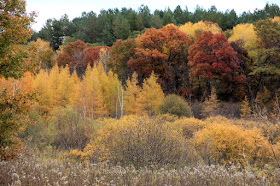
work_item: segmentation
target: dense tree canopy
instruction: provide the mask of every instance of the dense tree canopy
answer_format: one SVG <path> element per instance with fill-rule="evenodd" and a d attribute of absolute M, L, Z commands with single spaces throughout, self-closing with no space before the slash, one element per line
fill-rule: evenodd
<path fill-rule="evenodd" d="M 17 1 L 0 1 L 0 22 L 1 20 L 0 29 L 0 76 L 9 77 L 13 77 L 18 78 L 23 75 L 24 70 L 24 65 L 23 60 L 24 62 L 25 53 L 20 48 L 15 45 L 26 42 L 29 37 L 30 37 L 32 33 L 31 28 L 31 24 L 33 21 L 34 13 L 28 14 L 25 8 L 25 1 L 15 0 Z"/>
<path fill-rule="evenodd" d="M 238 70 L 238 60 L 236 56 L 236 52 L 233 49 L 229 44 L 225 35 L 223 34 L 214 34 L 209 31 L 205 31 L 201 36 L 200 35 L 194 44 L 190 47 L 188 59 L 189 59 L 189 66 L 191 66 L 191 74 L 198 77 L 199 79 L 203 79 L 205 84 L 205 96 L 209 96 L 211 88 L 213 81 L 220 79 L 227 78 L 229 81 L 234 78 L 234 71 Z"/>
<path fill-rule="evenodd" d="M 191 42 L 190 38 L 183 32 L 179 30 L 179 28 L 172 24 L 169 24 L 160 29 L 157 30 L 153 28 L 148 30 L 142 35 L 137 38 L 138 45 L 135 49 L 135 57 L 130 59 L 128 62 L 129 67 L 137 72 L 139 76 L 140 81 L 149 76 L 153 70 L 157 75 L 158 75 L 164 90 L 172 92 L 174 91 L 184 83 L 179 81 L 183 74 L 187 72 L 187 62 L 186 60 L 187 50 Z"/>
<path fill-rule="evenodd" d="M 257 9 L 253 12 L 245 12 L 241 15 L 239 17 L 234 10 L 228 10 L 224 12 L 220 11 L 214 6 L 206 10 L 198 6 L 197 7 L 194 12 L 190 12 L 187 7 L 183 9 L 178 5 L 174 10 L 168 9 L 164 10 L 156 10 L 152 13 L 148 6 L 142 6 L 137 10 L 122 8 L 121 10 L 117 9 L 102 10 L 97 16 L 94 12 L 83 12 L 82 15 L 71 20 L 65 14 L 60 20 L 53 19 L 49 19 L 44 26 L 33 38 L 41 37 L 41 38 L 50 42 L 52 47 L 57 50 L 62 41 L 65 36 L 69 36 L 81 40 L 86 43 L 97 43 L 112 46 L 116 39 L 126 39 L 134 35 L 135 32 L 140 32 L 145 29 L 153 27 L 158 29 L 165 25 L 172 23 L 178 26 L 183 25 L 188 22 L 196 23 L 202 21 L 207 21 L 215 23 L 223 30 L 231 29 L 239 23 L 252 23 L 261 19 L 272 18 L 276 16 L 280 16 L 280 10 L 278 5 L 274 4 L 268 4 L 262 9 Z"/>

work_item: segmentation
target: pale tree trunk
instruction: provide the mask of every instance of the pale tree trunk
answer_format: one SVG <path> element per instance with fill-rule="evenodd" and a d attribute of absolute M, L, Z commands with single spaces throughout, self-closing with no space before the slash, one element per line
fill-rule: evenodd
<path fill-rule="evenodd" d="M 123 89 L 121 86 L 121 92 L 122 90 L 121 95 L 121 96 L 120 98 L 119 88 L 118 86 L 118 97 L 121 111 L 121 116 L 119 117 L 123 117 L 123 105 L 124 107 L 123 100 Z"/>

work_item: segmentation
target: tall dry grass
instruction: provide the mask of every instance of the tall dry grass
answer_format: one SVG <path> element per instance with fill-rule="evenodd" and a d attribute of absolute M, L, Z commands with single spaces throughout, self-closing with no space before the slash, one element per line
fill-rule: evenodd
<path fill-rule="evenodd" d="M 107 164 L 96 164 L 73 162 L 67 161 L 63 162 L 53 161 L 40 161 L 35 156 L 23 157 L 16 161 L 4 161 L 0 162 L 0 185 L 85 185 L 193 185 L 210 185 L 276 185 L 280 185 L 280 169 L 273 169 L 267 165 L 263 170 L 253 174 L 251 170 L 247 170 L 237 166 L 230 166 L 228 167 L 216 165 L 206 166 L 208 165 L 199 164 L 194 167 L 185 167 L 178 169 L 167 168 L 163 167 L 159 169 L 153 167 L 137 169 L 132 166 L 123 167 L 119 166 L 111 166 Z"/>

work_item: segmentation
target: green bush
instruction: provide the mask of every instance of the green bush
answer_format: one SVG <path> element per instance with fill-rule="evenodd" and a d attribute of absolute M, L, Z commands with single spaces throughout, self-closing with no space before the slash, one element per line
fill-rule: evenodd
<path fill-rule="evenodd" d="M 161 114 L 166 114 L 175 115 L 179 117 L 183 117 L 183 116 L 187 117 L 191 117 L 193 114 L 191 109 L 187 102 L 185 102 L 185 100 L 179 96 L 175 95 L 176 94 L 172 94 L 165 97 L 162 104 L 158 106 L 158 112 Z"/>

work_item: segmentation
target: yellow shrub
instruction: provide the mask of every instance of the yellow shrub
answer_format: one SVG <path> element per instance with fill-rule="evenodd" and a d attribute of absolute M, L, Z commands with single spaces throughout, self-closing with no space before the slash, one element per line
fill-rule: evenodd
<path fill-rule="evenodd" d="M 255 129 L 245 129 L 240 126 L 233 125 L 229 120 L 224 119 L 221 117 L 216 118 L 210 118 L 207 122 L 212 121 L 211 123 L 207 124 L 205 128 L 195 133 L 194 140 L 195 146 L 198 152 L 208 164 L 215 163 L 221 163 L 238 162 L 245 165 L 245 159 L 243 156 L 243 151 L 248 162 L 254 164 L 264 164 L 270 161 L 270 157 L 272 156 L 270 148 L 269 143 L 264 137 L 259 130 Z"/>
<path fill-rule="evenodd" d="M 196 132 L 202 129 L 206 124 L 206 122 L 204 122 L 201 120 L 193 118 L 181 118 L 183 119 L 179 119 L 175 121 L 174 121 L 173 125 L 177 128 L 182 130 L 183 136 L 187 138 L 192 138 L 195 132 Z"/>
<path fill-rule="evenodd" d="M 82 158 L 83 156 L 84 158 L 84 154 L 83 152 L 76 149 L 72 150 L 71 151 L 67 153 L 63 153 L 63 158 L 69 158 L 71 160 L 81 160 Z"/>
<path fill-rule="evenodd" d="M 146 166 L 153 164 L 159 165 L 168 164 L 180 164 L 180 162 L 188 160 L 186 156 L 187 152 L 185 140 L 180 131 L 171 123 L 158 118 L 141 117 L 133 116 L 127 116 L 119 120 L 110 120 L 107 125 L 101 128 L 98 132 L 98 136 L 96 140 L 87 145 L 84 151 L 90 160 L 95 160 L 103 161 L 108 160 L 112 163 L 125 165 L 132 164 L 137 167 Z"/>

